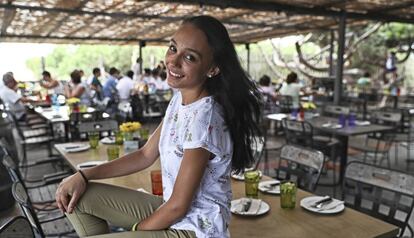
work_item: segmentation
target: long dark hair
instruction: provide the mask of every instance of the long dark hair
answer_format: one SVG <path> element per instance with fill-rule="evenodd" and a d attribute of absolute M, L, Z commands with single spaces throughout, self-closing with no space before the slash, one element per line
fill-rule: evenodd
<path fill-rule="evenodd" d="M 220 70 L 219 74 L 207 79 L 206 84 L 207 90 L 224 109 L 224 118 L 234 144 L 233 149 L 232 168 L 237 171 L 243 170 L 244 168 L 252 165 L 254 161 L 251 146 L 251 144 L 256 141 L 253 139 L 255 135 L 260 135 L 259 122 L 261 114 L 260 108 L 261 95 L 257 88 L 255 83 L 251 80 L 240 64 L 237 54 L 226 29 L 222 23 L 213 17 L 207 16 L 196 16 L 184 20 L 183 24 L 191 24 L 203 31 L 207 38 L 209 45 L 213 51 L 213 61 Z"/>

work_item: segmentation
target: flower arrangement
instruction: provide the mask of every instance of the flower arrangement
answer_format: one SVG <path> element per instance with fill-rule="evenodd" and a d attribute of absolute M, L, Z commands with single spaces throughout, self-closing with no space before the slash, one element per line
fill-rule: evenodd
<path fill-rule="evenodd" d="M 305 110 L 312 110 L 316 109 L 316 105 L 312 102 L 306 102 L 302 103 L 302 108 Z"/>
<path fill-rule="evenodd" d="M 141 127 L 141 123 L 137 122 L 124 122 L 126 123 L 122 123 L 119 127 L 120 131 L 123 132 L 134 132 L 140 129 Z"/>
<path fill-rule="evenodd" d="M 66 100 L 67 104 L 72 105 L 78 103 L 80 103 L 80 99 L 75 97 L 71 97 L 73 98 L 70 98 Z"/>

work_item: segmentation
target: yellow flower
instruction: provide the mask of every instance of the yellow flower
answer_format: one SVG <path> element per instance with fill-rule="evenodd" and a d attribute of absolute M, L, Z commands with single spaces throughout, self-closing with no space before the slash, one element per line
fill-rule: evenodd
<path fill-rule="evenodd" d="M 66 100 L 67 104 L 75 104 L 80 102 L 80 99 L 78 98 L 73 97 L 71 98 L 70 98 Z"/>
<path fill-rule="evenodd" d="M 125 132 L 134 132 L 140 129 L 141 127 L 141 123 L 137 122 L 126 122 L 124 123 L 123 123 L 119 126 L 120 130 L 120 131 Z"/>
<path fill-rule="evenodd" d="M 316 105 L 312 102 L 305 102 L 303 103 L 302 104 L 302 108 L 304 109 L 313 110 L 311 109 L 316 109 Z"/>

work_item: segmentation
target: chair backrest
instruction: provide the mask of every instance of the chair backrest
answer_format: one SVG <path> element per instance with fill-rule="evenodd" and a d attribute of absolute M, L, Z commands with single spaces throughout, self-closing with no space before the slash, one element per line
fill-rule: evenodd
<path fill-rule="evenodd" d="M 0 227 L 0 237 L 5 237 L 3 238 L 12 237 L 33 238 L 35 237 L 29 221 L 26 217 L 22 216 L 18 216 L 14 217 L 5 224 L 4 225 Z"/>
<path fill-rule="evenodd" d="M 42 237 L 46 237 L 45 236 L 40 223 L 32 207 L 32 205 L 30 199 L 24 186 L 21 181 L 15 181 L 12 188 L 12 192 L 15 199 L 20 205 L 25 214 L 25 215 L 31 226 L 34 231 Z M 13 172 L 13 170 L 10 171 Z"/>
<path fill-rule="evenodd" d="M 254 160 L 252 166 L 254 169 L 257 169 L 262 158 L 263 157 L 264 149 L 265 138 L 264 137 L 256 136 L 252 138 L 252 141 L 251 148 Z"/>
<path fill-rule="evenodd" d="M 287 95 L 279 95 L 278 97 L 278 101 L 281 113 L 290 113 L 293 107 L 293 100 L 291 96 Z"/>
<path fill-rule="evenodd" d="M 373 120 L 375 123 L 388 125 L 397 127 L 398 126 L 399 126 L 402 121 L 402 113 L 400 112 L 379 111 L 375 111 L 373 115 Z"/>
<path fill-rule="evenodd" d="M 414 201 L 414 176 L 406 173 L 385 168 L 373 165 L 355 161 L 348 164 L 346 168 L 343 185 L 343 198 L 347 206 L 400 227 L 400 235 L 404 234 L 404 230 L 408 227 L 412 234 L 412 230 L 408 223 L 410 217 L 413 209 Z"/>
<path fill-rule="evenodd" d="M 282 148 L 279 163 L 279 167 L 277 171 L 277 178 L 283 180 L 289 180 L 293 181 L 297 183 L 299 188 L 309 191 L 314 191 L 319 180 L 324 163 L 324 155 L 319 151 L 309 149 L 297 146 L 291 145 L 286 145 Z"/>
<path fill-rule="evenodd" d="M 311 124 L 305 121 L 303 121 L 291 120 L 286 118 L 282 120 L 282 125 L 286 136 L 285 137 L 287 144 L 294 144 L 303 146 L 312 147 L 313 145 L 313 128 Z"/>
<path fill-rule="evenodd" d="M 333 116 L 346 115 L 350 114 L 350 108 L 348 107 L 333 105 L 326 105 L 324 108 L 324 115 Z"/>
<path fill-rule="evenodd" d="M 102 132 L 109 132 L 113 131 L 118 130 L 118 122 L 115 120 L 110 119 L 110 120 L 93 121 L 89 122 L 83 122 L 78 125 L 78 129 L 80 133 L 97 132 L 101 133 Z"/>

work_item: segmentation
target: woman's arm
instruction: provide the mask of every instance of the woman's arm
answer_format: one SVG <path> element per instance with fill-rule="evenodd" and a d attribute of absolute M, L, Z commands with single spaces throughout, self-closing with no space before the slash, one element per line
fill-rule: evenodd
<path fill-rule="evenodd" d="M 85 90 L 84 86 L 78 84 L 75 88 L 71 90 L 70 95 L 69 97 L 73 97 L 80 98 L 85 91 Z"/>
<path fill-rule="evenodd" d="M 158 147 L 162 122 L 158 127 L 143 147 L 137 151 L 126 155 L 116 160 L 91 168 L 82 170 L 87 180 L 94 179 L 100 179 L 123 176 L 142 170 L 150 166 L 158 158 L 159 154 Z M 86 189 L 86 183 L 79 172 L 64 179 L 60 184 L 55 194 L 57 205 L 61 211 L 71 213 L 76 205 L 78 200 L 82 195 Z"/>
<path fill-rule="evenodd" d="M 138 226 L 138 230 L 158 230 L 167 229 L 179 219 L 183 217 L 187 212 L 191 205 L 191 203 L 196 192 L 199 187 L 211 154 L 210 152 L 202 148 L 195 149 L 189 149 L 184 151 L 184 156 L 174 185 L 173 192 L 169 200 L 155 211 L 151 216 L 140 222 Z"/>

